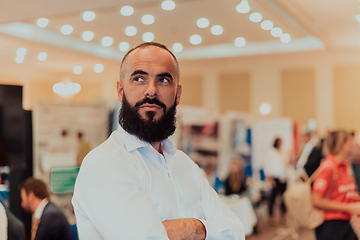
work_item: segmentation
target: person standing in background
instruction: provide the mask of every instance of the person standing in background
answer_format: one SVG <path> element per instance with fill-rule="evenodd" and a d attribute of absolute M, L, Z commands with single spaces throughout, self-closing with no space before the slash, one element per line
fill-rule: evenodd
<path fill-rule="evenodd" d="M 87 154 L 91 151 L 91 147 L 90 145 L 87 141 L 83 139 L 83 134 L 82 132 L 78 132 L 77 139 L 78 137 L 77 159 L 77 165 L 80 166 L 83 160 Z"/>
<path fill-rule="evenodd" d="M 351 216 L 360 214 L 360 207 L 359 196 L 356 190 L 355 182 L 351 174 L 351 164 L 348 158 L 352 152 L 353 142 L 353 138 L 346 131 L 335 131 L 330 133 L 326 139 L 325 144 L 328 150 L 328 153 L 325 160 L 320 164 L 318 172 L 313 183 L 312 196 L 312 201 L 315 206 L 325 211 L 323 224 L 316 228 L 316 236 L 317 240 L 354 240 L 358 239 L 350 223 Z"/>
<path fill-rule="evenodd" d="M 54 204 L 49 200 L 49 193 L 46 186 L 44 182 L 38 179 L 32 178 L 28 178 L 20 185 L 21 193 L 21 200 L 22 198 L 21 206 L 27 211 L 34 215 L 33 226 L 31 232 L 31 240 L 47 240 L 51 239 L 62 240 L 72 240 L 74 239 L 72 231 L 70 226 L 65 216 L 61 210 Z"/>
<path fill-rule="evenodd" d="M 283 216 L 286 212 L 286 209 L 283 198 L 283 194 L 286 189 L 286 180 L 287 182 L 286 173 L 286 168 L 289 161 L 289 158 L 283 150 L 282 152 L 282 142 L 281 138 L 276 138 L 274 142 L 273 147 L 268 153 L 267 157 L 264 164 L 264 169 L 266 180 L 272 185 L 271 194 L 269 200 L 269 217 L 274 221 L 273 214 L 274 205 L 276 198 L 276 196 L 280 195 L 282 199 L 281 202 L 281 212 Z"/>

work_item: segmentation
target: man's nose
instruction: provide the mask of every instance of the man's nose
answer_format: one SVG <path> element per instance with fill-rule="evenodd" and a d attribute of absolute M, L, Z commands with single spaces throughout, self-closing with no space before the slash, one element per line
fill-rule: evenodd
<path fill-rule="evenodd" d="M 156 82 L 155 80 L 150 80 L 147 85 L 146 91 L 145 93 L 145 97 L 153 99 L 151 98 L 153 98 L 157 97 L 158 91 L 157 87 Z"/>

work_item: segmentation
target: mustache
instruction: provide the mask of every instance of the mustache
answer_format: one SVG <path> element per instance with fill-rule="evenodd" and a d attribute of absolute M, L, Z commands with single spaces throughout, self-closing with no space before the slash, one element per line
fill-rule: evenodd
<path fill-rule="evenodd" d="M 151 98 L 153 99 L 147 98 L 144 99 L 136 103 L 135 106 L 136 109 L 139 109 L 141 105 L 148 103 L 149 104 L 155 104 L 161 107 L 166 111 L 166 105 L 160 101 L 156 98 Z"/>

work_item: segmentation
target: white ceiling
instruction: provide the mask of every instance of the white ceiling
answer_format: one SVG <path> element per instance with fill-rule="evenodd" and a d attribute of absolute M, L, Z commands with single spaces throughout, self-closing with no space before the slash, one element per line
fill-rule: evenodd
<path fill-rule="evenodd" d="M 250 13 L 243 14 L 236 12 L 236 7 L 242 0 L 174 0 L 178 6 L 173 11 L 166 11 L 160 8 L 162 0 L 55 0 L 13 0 L 0 3 L 0 79 L 2 83 L 4 78 L 10 79 L 25 80 L 33 78 L 44 79 L 55 75 L 61 77 L 71 76 L 80 79 L 72 73 L 72 66 L 77 65 L 83 66 L 84 72 L 80 76 L 88 79 L 97 78 L 92 69 L 93 64 L 100 62 L 105 65 L 105 69 L 113 71 L 118 68 L 119 62 L 124 54 L 117 47 L 120 42 L 126 41 L 132 47 L 142 42 L 141 35 L 145 32 L 154 32 L 156 40 L 170 47 L 178 41 L 184 46 L 184 51 L 177 54 L 180 60 L 224 57 L 318 50 L 334 50 L 353 49 L 358 51 L 360 46 L 360 25 L 355 19 L 355 15 L 359 13 L 360 2 L 356 0 L 339 1 L 338 0 L 248 0 L 251 8 Z M 260 24 L 251 22 L 248 15 L 253 12 L 260 12 L 265 20 L 271 20 L 276 27 L 280 27 L 292 37 L 292 42 L 285 44 L 280 42 L 278 38 L 272 37 L 269 31 L 261 29 Z M 15 63 L 16 50 L 20 47 L 25 47 L 28 51 L 22 64 Z M 125 17 L 118 12 L 123 5 L 132 5 L 135 9 L 135 13 L 131 16 Z M 204 16 L 210 20 L 210 27 L 201 30 L 196 25 L 196 20 Z M 83 12 L 89 10 L 94 11 L 97 15 L 94 21 L 86 22 L 81 17 Z M 82 32 L 89 30 L 95 32 L 95 38 L 90 42 L 86 42 L 81 39 Z M 155 18 L 154 24 L 150 25 L 141 24 L 141 17 L 145 14 L 152 14 Z M 74 28 L 73 34 L 68 35 L 60 34 L 60 27 L 65 24 L 71 24 Z M 218 36 L 212 35 L 209 28 L 217 24 L 223 26 L 224 33 Z M 138 30 L 137 35 L 131 37 L 124 34 L 125 27 L 131 25 L 136 26 Z M 194 34 L 202 35 L 203 42 L 196 46 L 190 44 L 189 37 Z M 110 47 L 101 46 L 100 41 L 103 36 L 111 36 L 114 40 L 114 44 Z M 50 21 L 49 25 L 43 29 L 36 26 L 36 20 L 41 17 L 47 17 Z M 235 47 L 233 43 L 236 37 L 244 37 L 248 44 L 242 48 Z M 48 59 L 44 62 L 37 61 L 36 57 L 39 52 L 48 52 Z"/>

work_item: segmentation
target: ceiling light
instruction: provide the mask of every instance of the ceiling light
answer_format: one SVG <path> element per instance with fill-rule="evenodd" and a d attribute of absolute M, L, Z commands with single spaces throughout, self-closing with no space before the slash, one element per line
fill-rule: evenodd
<path fill-rule="evenodd" d="M 262 20 L 262 14 L 257 12 L 253 13 L 251 13 L 249 17 L 249 19 L 253 22 L 261 22 Z"/>
<path fill-rule="evenodd" d="M 99 73 L 103 72 L 104 68 L 104 66 L 102 64 L 98 63 L 94 65 L 93 68 L 94 72 Z"/>
<path fill-rule="evenodd" d="M 15 59 L 16 62 L 18 63 L 22 63 L 24 60 L 24 56 L 17 55 Z"/>
<path fill-rule="evenodd" d="M 121 51 L 125 51 L 124 52 L 129 50 L 130 46 L 129 43 L 125 42 L 121 42 L 118 47 L 119 47 L 120 52 Z"/>
<path fill-rule="evenodd" d="M 120 13 L 124 16 L 131 16 L 134 12 L 134 8 L 130 6 L 124 6 L 120 9 Z"/>
<path fill-rule="evenodd" d="M 46 18 L 39 18 L 37 21 L 37 26 L 43 28 L 47 26 L 49 22 L 50 21 Z"/>
<path fill-rule="evenodd" d="M 77 93 L 81 90 L 81 85 L 77 83 L 67 82 L 69 83 L 57 83 L 53 85 L 53 91 L 58 94 L 62 96 L 67 97 L 71 96 Z"/>
<path fill-rule="evenodd" d="M 358 22 L 360 22 L 360 14 L 357 14 L 355 17 Z"/>
<path fill-rule="evenodd" d="M 147 15 L 142 16 L 141 20 L 143 24 L 148 25 L 153 24 L 155 20 L 154 16 L 149 14 L 145 14 Z"/>
<path fill-rule="evenodd" d="M 81 74 L 83 70 L 83 68 L 79 65 L 77 65 L 73 67 L 73 73 L 77 75 Z"/>
<path fill-rule="evenodd" d="M 173 43 L 172 49 L 173 51 L 178 53 L 183 51 L 183 45 L 180 43 L 175 43 L 174 45 Z"/>
<path fill-rule="evenodd" d="M 95 19 L 96 15 L 94 12 L 90 11 L 85 11 L 87 12 L 84 12 L 82 16 L 84 21 L 88 21 L 86 22 L 93 21 Z"/>
<path fill-rule="evenodd" d="M 271 30 L 271 35 L 274 37 L 279 37 L 283 34 L 283 30 L 281 28 L 277 27 L 276 27 L 272 29 Z"/>
<path fill-rule="evenodd" d="M 194 34 L 196 35 L 192 35 L 189 40 L 190 40 L 190 43 L 194 45 L 197 45 L 201 43 L 202 41 L 202 37 L 200 35 Z"/>
<path fill-rule="evenodd" d="M 236 6 L 236 11 L 240 13 L 246 13 L 250 12 L 250 8 L 249 4 L 247 0 L 242 0 L 241 3 Z"/>
<path fill-rule="evenodd" d="M 262 115 L 266 115 L 270 113 L 271 111 L 271 105 L 267 103 L 263 103 L 260 107 L 260 112 Z"/>
<path fill-rule="evenodd" d="M 64 35 L 68 35 L 72 33 L 73 31 L 73 27 L 70 25 L 64 25 L 61 27 L 61 31 Z"/>
<path fill-rule="evenodd" d="M 199 18 L 197 21 L 197 26 L 200 28 L 207 28 L 210 24 L 209 20 L 206 18 Z"/>
<path fill-rule="evenodd" d="M 40 52 L 37 57 L 38 57 L 38 60 L 41 61 L 45 61 L 47 58 L 47 53 L 45 52 Z"/>
<path fill-rule="evenodd" d="M 214 25 L 211 29 L 211 33 L 215 35 L 221 35 L 223 32 L 223 27 L 219 25 Z"/>
<path fill-rule="evenodd" d="M 82 37 L 84 41 L 91 41 L 94 37 L 94 33 L 91 31 L 86 31 L 82 33 Z"/>
<path fill-rule="evenodd" d="M 18 56 L 25 56 L 25 55 L 27 51 L 27 49 L 25 48 L 18 48 L 16 52 Z"/>
<path fill-rule="evenodd" d="M 234 40 L 234 45 L 238 47 L 244 47 L 246 45 L 246 41 L 245 38 L 241 37 L 239 37 Z"/>
<path fill-rule="evenodd" d="M 261 28 L 265 30 L 270 30 L 272 29 L 274 25 L 272 21 L 268 20 L 264 20 L 266 21 L 261 22 Z"/>
<path fill-rule="evenodd" d="M 291 36 L 289 34 L 285 33 L 286 34 L 282 34 L 280 37 L 280 41 L 283 43 L 289 43 L 291 40 Z"/>
<path fill-rule="evenodd" d="M 137 34 L 137 28 L 133 26 L 129 26 L 125 28 L 125 34 L 128 36 L 133 36 Z"/>
<path fill-rule="evenodd" d="M 152 42 L 155 38 L 154 34 L 150 32 L 145 32 L 142 36 L 143 41 L 146 42 Z"/>
<path fill-rule="evenodd" d="M 105 38 L 104 36 L 101 40 L 101 44 L 105 47 L 108 47 L 112 45 L 113 43 L 113 39 L 111 37 L 107 36 Z"/>
<path fill-rule="evenodd" d="M 174 1 L 170 0 L 166 0 L 162 2 L 161 6 L 163 10 L 171 10 L 175 9 L 176 5 Z"/>

